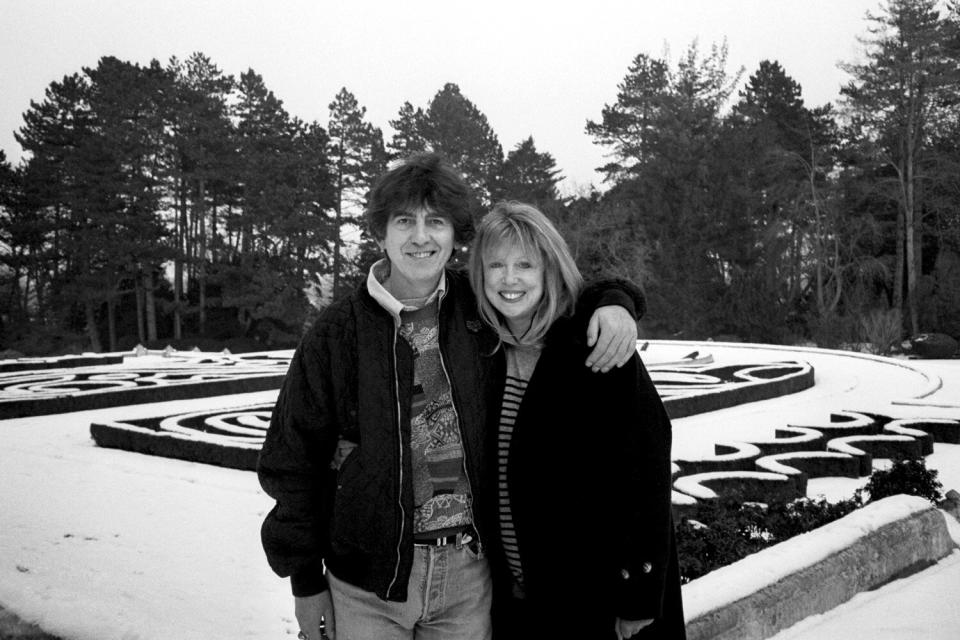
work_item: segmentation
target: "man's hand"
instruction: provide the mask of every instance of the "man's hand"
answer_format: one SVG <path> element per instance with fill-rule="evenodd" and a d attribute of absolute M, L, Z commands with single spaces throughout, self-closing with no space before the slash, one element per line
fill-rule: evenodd
<path fill-rule="evenodd" d="M 594 347 L 585 364 L 594 371 L 606 372 L 615 367 L 619 367 L 626 363 L 635 352 L 637 336 L 637 324 L 629 312 L 621 306 L 611 305 L 597 308 L 589 322 L 587 333 L 587 344 Z"/>
<path fill-rule="evenodd" d="M 336 631 L 333 605 L 330 591 L 326 590 L 316 595 L 304 597 L 295 597 L 295 614 L 301 633 L 308 640 L 321 640 L 321 619 L 325 622 L 325 636 L 331 640 L 336 640 Z"/>
<path fill-rule="evenodd" d="M 636 634 L 645 627 L 652 623 L 654 619 L 632 620 L 625 620 L 617 618 L 615 625 L 615 631 L 618 640 L 627 640 Z"/>

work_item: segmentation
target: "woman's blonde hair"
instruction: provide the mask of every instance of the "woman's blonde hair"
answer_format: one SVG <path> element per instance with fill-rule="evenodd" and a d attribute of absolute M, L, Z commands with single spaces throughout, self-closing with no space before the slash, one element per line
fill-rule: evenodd
<path fill-rule="evenodd" d="M 583 279 L 564 239 L 546 216 L 533 206 L 521 202 L 508 201 L 499 203 L 479 222 L 469 262 L 470 279 L 482 318 L 496 330 L 502 341 L 516 345 L 540 344 L 556 319 L 564 315 L 571 315 L 583 284 Z M 529 330 L 522 336 L 514 336 L 508 328 L 503 318 L 484 294 L 484 260 L 494 248 L 504 243 L 518 247 L 526 254 L 538 255 L 543 265 L 543 295 L 534 313 Z"/>

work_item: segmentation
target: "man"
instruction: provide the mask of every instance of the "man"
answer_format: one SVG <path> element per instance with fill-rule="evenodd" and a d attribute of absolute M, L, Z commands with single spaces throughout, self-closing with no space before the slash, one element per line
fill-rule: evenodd
<path fill-rule="evenodd" d="M 261 535 L 269 563 L 279 575 L 290 577 L 301 638 L 320 640 L 322 624 L 331 640 L 406 638 L 490 638 L 490 577 L 483 546 L 495 536 L 496 523 L 484 516 L 496 492 L 487 474 L 487 399 L 500 391 L 486 388 L 497 338 L 482 323 L 465 273 L 445 268 L 456 247 L 468 244 L 474 232 L 467 185 L 437 154 L 419 154 L 384 174 L 371 192 L 365 219 L 387 257 L 372 267 L 365 286 L 326 308 L 297 349 L 277 402 L 258 465 L 260 484 L 277 503 L 264 522 Z M 594 301 L 595 308 L 612 302 L 627 308 L 605 306 L 596 312 L 587 339 L 599 343 L 585 365 L 604 370 L 624 363 L 634 350 L 636 330 L 630 297 L 611 286 Z"/>

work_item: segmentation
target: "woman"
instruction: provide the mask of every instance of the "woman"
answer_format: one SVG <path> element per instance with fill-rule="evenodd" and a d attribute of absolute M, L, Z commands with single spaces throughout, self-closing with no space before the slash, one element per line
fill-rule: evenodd
<path fill-rule="evenodd" d="M 546 217 L 531 205 L 500 203 L 479 224 L 470 263 L 470 277 L 483 318 L 498 332 L 501 343 L 498 350 L 502 405 L 490 414 L 500 423 L 490 430 L 497 439 L 500 523 L 502 548 L 494 557 L 494 638 L 685 638 L 670 496 L 670 422 L 650 378 L 636 353 L 625 367 L 598 374 L 583 367 L 585 315 L 574 306 L 581 294 L 582 278 L 563 239 Z"/>

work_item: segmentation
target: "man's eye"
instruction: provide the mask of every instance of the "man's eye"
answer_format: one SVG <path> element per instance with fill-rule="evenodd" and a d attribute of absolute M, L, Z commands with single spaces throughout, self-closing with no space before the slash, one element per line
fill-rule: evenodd
<path fill-rule="evenodd" d="M 428 220 L 432 226 L 439 227 L 445 227 L 447 224 L 447 220 L 444 218 L 432 218 Z"/>
<path fill-rule="evenodd" d="M 410 223 L 410 218 L 403 216 L 398 216 L 394 218 L 394 224 L 404 226 Z"/>
<path fill-rule="evenodd" d="M 492 262 L 487 264 L 487 269 L 497 269 L 502 268 L 502 263 L 496 262 Z"/>

